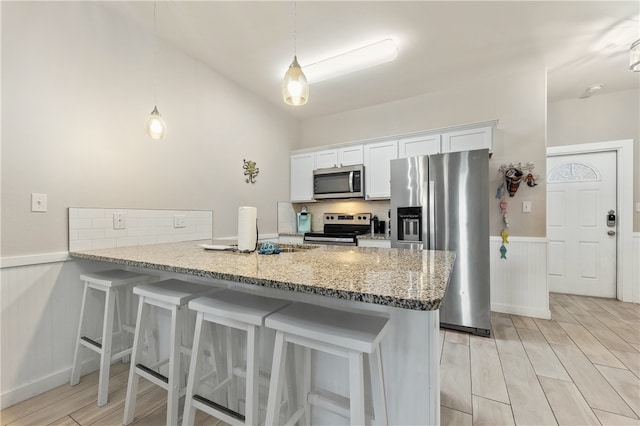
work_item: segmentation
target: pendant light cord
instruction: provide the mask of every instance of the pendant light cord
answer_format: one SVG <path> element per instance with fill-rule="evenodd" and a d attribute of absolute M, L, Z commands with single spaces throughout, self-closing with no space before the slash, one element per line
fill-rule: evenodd
<path fill-rule="evenodd" d="M 154 106 L 157 105 L 157 88 L 156 90 L 157 82 L 157 36 L 156 12 L 156 1 L 154 0 L 153 18 L 154 22 L 154 36 L 153 59 L 153 84 L 154 102 Z"/>
<path fill-rule="evenodd" d="M 294 30 L 293 34 L 294 48 L 294 57 L 298 56 L 297 55 L 297 4 L 294 0 Z"/>

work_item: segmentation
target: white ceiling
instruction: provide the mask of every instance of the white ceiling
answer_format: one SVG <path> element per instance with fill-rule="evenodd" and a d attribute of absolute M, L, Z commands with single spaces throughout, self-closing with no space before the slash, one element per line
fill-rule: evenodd
<path fill-rule="evenodd" d="M 597 83 L 605 85 L 601 93 L 640 87 L 640 74 L 628 70 L 628 50 L 631 43 L 640 37 L 640 0 L 628 1 L 500 1 L 496 2 L 420 1 L 401 2 L 395 1 L 298 1 L 297 6 L 297 56 L 302 66 L 389 36 L 397 41 L 400 53 L 396 61 L 346 76 L 310 85 L 310 101 L 305 106 L 293 107 L 284 104 L 281 97 L 281 79 L 293 57 L 294 2 L 200 1 L 158 1 L 157 6 L 157 35 L 205 64 L 219 73 L 300 119 L 305 119 L 392 101 L 504 74 L 521 71 L 531 64 L 545 64 L 548 69 L 548 97 L 550 101 L 579 97 L 587 87 Z M 153 32 L 153 2 L 112 2 L 112 6 Z"/>

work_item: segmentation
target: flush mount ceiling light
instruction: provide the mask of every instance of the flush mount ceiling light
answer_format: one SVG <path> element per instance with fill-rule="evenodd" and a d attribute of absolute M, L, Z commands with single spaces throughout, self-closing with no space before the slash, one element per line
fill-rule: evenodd
<path fill-rule="evenodd" d="M 355 49 L 309 65 L 303 68 L 304 73 L 308 76 L 308 80 L 315 83 L 378 65 L 395 60 L 398 56 L 398 50 L 395 42 L 391 39 L 385 39 L 356 49 Z"/>
<path fill-rule="evenodd" d="M 156 97 L 156 67 L 157 45 L 156 22 L 156 3 L 154 0 L 154 41 L 153 64 L 153 79 L 154 101 L 154 108 L 148 117 L 145 124 L 145 129 L 148 136 L 155 140 L 159 140 L 164 138 L 166 134 L 166 124 L 159 112 L 156 105 L 157 104 Z"/>
<path fill-rule="evenodd" d="M 581 98 L 587 98 L 601 90 L 603 88 L 603 84 L 595 84 L 586 89 L 580 97 Z"/>
<path fill-rule="evenodd" d="M 297 11 L 296 4 L 294 1 L 294 31 L 293 35 L 294 43 L 294 56 L 293 61 L 286 72 L 282 81 L 282 93 L 284 102 L 290 105 L 297 106 L 303 105 L 307 103 L 309 96 L 309 86 L 306 77 L 301 68 L 297 60 L 296 49 L 297 40 L 296 39 Z"/>
<path fill-rule="evenodd" d="M 630 60 L 629 67 L 631 71 L 640 72 L 640 38 L 631 44 L 630 51 Z"/>

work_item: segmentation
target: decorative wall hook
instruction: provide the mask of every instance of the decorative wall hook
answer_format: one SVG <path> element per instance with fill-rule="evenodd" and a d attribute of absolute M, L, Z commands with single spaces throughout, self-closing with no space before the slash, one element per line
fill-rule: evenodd
<path fill-rule="evenodd" d="M 251 183 L 251 184 L 255 183 L 256 178 L 259 173 L 259 168 L 256 167 L 256 163 L 254 161 L 243 159 L 244 165 L 243 163 L 244 175 L 248 177 L 245 180 L 246 183 Z"/>

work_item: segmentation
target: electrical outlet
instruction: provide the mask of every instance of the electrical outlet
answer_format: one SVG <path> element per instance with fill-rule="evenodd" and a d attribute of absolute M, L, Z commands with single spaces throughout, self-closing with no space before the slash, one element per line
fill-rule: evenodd
<path fill-rule="evenodd" d="M 523 201 L 522 206 L 522 212 L 526 213 L 530 213 L 531 211 L 531 202 L 529 201 Z"/>
<path fill-rule="evenodd" d="M 174 228 L 182 228 L 186 227 L 186 216 L 184 215 L 174 215 Z"/>
<path fill-rule="evenodd" d="M 113 229 L 126 229 L 126 214 L 124 213 L 114 213 L 113 216 Z"/>
<path fill-rule="evenodd" d="M 47 212 L 47 194 L 31 193 L 31 212 Z"/>

